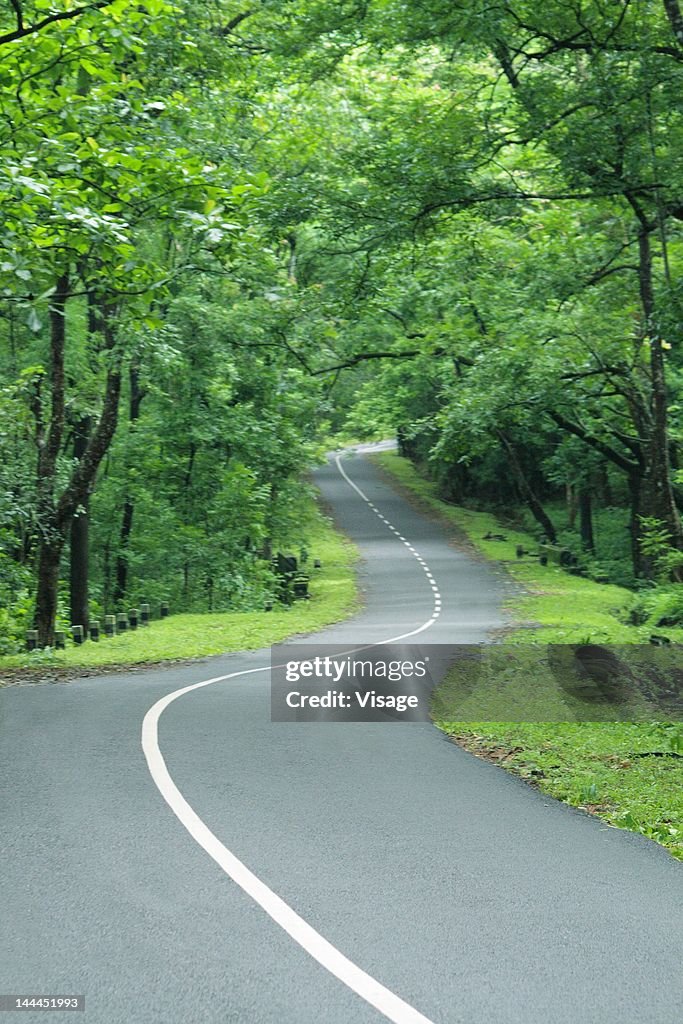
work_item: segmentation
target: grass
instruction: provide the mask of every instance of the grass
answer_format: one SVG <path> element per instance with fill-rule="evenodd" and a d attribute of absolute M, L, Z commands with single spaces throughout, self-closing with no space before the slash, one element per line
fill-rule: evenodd
<path fill-rule="evenodd" d="M 166 619 L 152 622 L 149 627 L 95 643 L 89 642 L 81 646 L 68 646 L 66 650 L 0 657 L 0 684 L 3 670 L 97 668 L 189 659 L 264 647 L 296 634 L 312 632 L 351 614 L 358 606 L 354 569 L 357 553 L 355 547 L 335 530 L 330 520 L 315 508 L 311 508 L 308 534 L 311 556 L 321 560 L 322 569 L 311 570 L 310 601 L 298 600 L 289 607 L 277 607 L 271 612 L 260 611 L 173 615 Z"/>
<path fill-rule="evenodd" d="M 612 825 L 637 832 L 663 845 L 677 858 L 683 860 L 683 830 L 681 823 L 683 812 L 683 757 L 670 747 L 674 745 L 655 726 L 627 723 L 521 723 L 517 724 L 436 722 L 442 729 L 468 750 L 498 764 L 525 779 L 549 795 L 599 816 Z"/>
<path fill-rule="evenodd" d="M 537 558 L 517 559 L 515 552 L 518 545 L 527 550 L 535 550 L 539 542 L 530 534 L 503 524 L 491 513 L 472 510 L 448 503 L 439 498 L 437 485 L 421 476 L 410 462 L 394 452 L 373 454 L 372 459 L 449 525 L 464 533 L 476 549 L 487 558 L 498 563 L 523 587 L 524 592 L 511 599 L 507 607 L 516 622 L 524 626 L 509 634 L 508 642 L 572 643 L 585 641 L 589 636 L 594 642 L 617 643 L 647 642 L 651 629 L 626 625 L 621 617 L 634 600 L 632 592 L 622 587 L 606 584 L 597 584 L 588 579 L 572 575 L 553 565 L 541 566 Z M 683 629 L 669 629 L 660 631 L 677 641 L 683 642 Z M 485 540 L 488 533 L 504 536 L 505 540 Z"/>
<path fill-rule="evenodd" d="M 446 716 L 447 705 L 435 701 L 435 724 L 467 749 L 519 775 L 549 795 L 597 815 L 613 825 L 641 833 L 666 847 L 674 856 L 683 859 L 683 728 L 680 724 L 664 726 L 645 722 L 548 722 L 457 721 Z M 371 459 L 388 473 L 424 507 L 434 513 L 460 537 L 464 533 L 478 552 L 500 565 L 520 584 L 520 590 L 506 603 L 512 626 L 506 640 L 511 644 L 586 643 L 630 644 L 647 642 L 651 627 L 626 625 L 625 611 L 633 602 L 633 593 L 622 587 L 595 583 L 551 566 L 541 566 L 536 558 L 516 559 L 516 545 L 535 550 L 538 541 L 528 533 L 502 524 L 494 515 L 456 506 L 439 499 L 437 485 L 421 476 L 409 461 L 393 453 L 374 454 Z M 676 642 L 683 642 L 682 629 L 657 629 Z M 506 540 L 484 540 L 486 533 L 502 535 Z M 496 694 L 491 694 L 490 710 L 495 707 Z"/>

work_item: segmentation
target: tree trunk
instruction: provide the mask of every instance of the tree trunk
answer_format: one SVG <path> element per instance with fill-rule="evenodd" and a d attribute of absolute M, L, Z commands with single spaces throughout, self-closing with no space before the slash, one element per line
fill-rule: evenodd
<path fill-rule="evenodd" d="M 554 545 L 558 539 L 554 525 L 545 511 L 526 477 L 513 445 L 503 433 L 499 431 L 498 435 L 508 456 L 513 475 L 518 485 L 523 499 L 528 506 L 534 518 L 538 522 L 547 538 Z"/>
<path fill-rule="evenodd" d="M 565 488 L 566 503 L 568 522 L 568 529 L 573 530 L 575 525 L 578 509 L 577 494 L 576 489 L 571 483 L 566 483 Z"/>
<path fill-rule="evenodd" d="M 87 506 L 82 506 L 72 520 L 70 535 L 70 618 L 73 625 L 82 625 L 86 634 L 89 627 L 89 522 Z"/>
<path fill-rule="evenodd" d="M 116 560 L 116 581 L 114 593 L 114 601 L 117 605 L 125 599 L 128 582 L 128 556 L 127 551 L 132 527 L 134 512 L 134 503 L 129 496 L 124 503 L 122 520 L 119 538 L 119 550 Z"/>
<path fill-rule="evenodd" d="M 75 513 L 71 523 L 70 540 L 70 616 L 72 625 L 81 624 L 87 634 L 89 627 L 89 514 L 88 509 L 89 497 L 85 498 Z M 74 436 L 74 457 L 80 461 L 86 450 L 88 439 L 92 425 L 91 417 L 82 417 L 76 425 Z"/>
<path fill-rule="evenodd" d="M 641 219 L 638 238 L 639 244 L 639 286 L 644 318 L 644 334 L 649 345 L 650 357 L 652 423 L 645 453 L 646 471 L 642 496 L 642 510 L 644 515 L 657 519 L 667 527 L 674 547 L 683 549 L 683 531 L 672 487 L 669 457 L 668 418 L 668 406 L 663 349 L 655 319 L 655 309 L 652 276 L 652 256 L 650 244 L 650 226 Z"/>
<path fill-rule="evenodd" d="M 38 461 L 37 468 L 37 522 L 41 537 L 38 555 L 38 574 L 36 596 L 35 620 L 39 647 L 53 646 L 57 606 L 60 562 L 66 534 L 65 529 L 60 529 L 59 519 L 55 505 L 55 485 L 57 460 L 63 436 L 65 409 L 65 376 L 66 306 L 69 288 L 69 275 L 65 273 L 58 278 L 50 306 L 50 427 L 45 431 L 43 424 L 42 399 L 38 399 L 39 412 L 37 422 Z"/>
<path fill-rule="evenodd" d="M 132 530 L 135 506 L 133 498 L 129 492 L 125 497 L 119 540 L 119 548 L 116 560 L 116 581 L 114 595 L 115 604 L 124 601 L 128 586 L 128 547 Z M 141 404 L 146 392 L 140 387 L 140 374 L 138 362 L 134 362 L 131 366 L 129 372 L 130 397 L 129 414 L 129 421 L 132 426 L 139 418 Z"/>
<path fill-rule="evenodd" d="M 679 47 L 683 47 L 683 17 L 678 0 L 663 0 L 663 5 L 673 33 Z"/>
<path fill-rule="evenodd" d="M 67 485 L 59 498 L 55 500 L 56 461 L 63 430 L 65 397 L 64 362 L 66 288 L 68 281 L 64 276 L 61 280 L 51 308 L 51 359 L 52 401 L 50 430 L 40 450 L 38 470 L 39 521 L 42 537 L 38 563 L 38 581 L 36 597 L 36 624 L 39 646 L 53 646 L 57 603 L 60 558 L 69 528 L 78 508 L 86 502 L 100 463 L 110 445 L 116 429 L 121 381 L 119 357 L 114 356 L 107 372 L 101 413 L 80 460 L 75 464 Z M 108 351 L 112 353 L 115 343 L 113 320 L 116 311 L 113 306 L 103 310 L 103 325 Z"/>
<path fill-rule="evenodd" d="M 40 547 L 38 563 L 38 571 L 35 612 L 35 627 L 38 632 L 38 647 L 54 646 L 60 564 L 65 537 L 53 536 L 50 540 L 44 539 Z"/>
<path fill-rule="evenodd" d="M 644 461 L 639 452 L 637 457 L 630 458 L 603 440 L 594 436 L 580 424 L 570 420 L 557 410 L 549 409 L 548 414 L 558 425 L 583 441 L 627 474 L 630 497 L 630 523 L 631 551 L 634 574 L 639 577 L 644 575 L 645 567 L 640 547 L 641 526 L 640 522 L 642 485 L 644 476 Z"/>
<path fill-rule="evenodd" d="M 579 493 L 580 532 L 582 547 L 593 554 L 595 550 L 593 526 L 592 507 L 591 492 L 587 487 L 581 486 Z"/>

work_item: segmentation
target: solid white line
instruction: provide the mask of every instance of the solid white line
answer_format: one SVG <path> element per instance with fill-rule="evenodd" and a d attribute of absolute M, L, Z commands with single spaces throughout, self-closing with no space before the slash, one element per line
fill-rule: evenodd
<path fill-rule="evenodd" d="M 188 686 L 174 692 L 157 702 L 146 714 L 142 730 L 142 745 L 151 776 L 168 805 L 193 838 L 237 885 L 249 896 L 296 942 L 320 964 L 339 980 L 395 1024 L 433 1024 L 426 1017 L 369 975 L 338 950 L 302 918 L 220 842 L 184 798 L 171 777 L 159 747 L 158 736 L 158 722 L 163 711 L 178 698 L 194 690 L 225 680 L 268 670 L 270 666 L 233 673 Z"/>
<path fill-rule="evenodd" d="M 146 713 L 142 727 L 142 747 L 151 776 L 167 804 L 192 837 L 236 884 L 262 908 L 285 932 L 330 973 L 395 1024 L 433 1024 L 430 1020 L 355 964 L 312 927 L 229 850 L 224 846 L 192 808 L 173 781 L 159 746 L 158 727 L 159 719 L 168 706 L 181 697 L 191 692 L 219 682 L 270 670 L 271 665 L 239 671 L 189 685 L 173 692 L 156 702 Z M 440 613 L 436 608 L 430 619 L 414 630 L 378 643 L 391 644 L 423 632 L 431 627 Z M 345 472 L 337 456 L 336 462 L 341 474 L 369 505 L 369 500 Z"/>

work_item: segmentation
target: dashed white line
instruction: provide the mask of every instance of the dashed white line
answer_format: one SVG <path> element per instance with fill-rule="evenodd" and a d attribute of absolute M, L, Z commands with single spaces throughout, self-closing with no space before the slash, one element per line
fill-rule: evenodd
<path fill-rule="evenodd" d="M 432 590 L 438 594 L 438 588 L 434 586 L 434 577 L 428 565 L 424 559 L 414 547 L 414 546 L 403 537 L 398 530 L 376 507 L 367 496 L 350 478 L 341 465 L 340 456 L 337 456 L 335 461 L 340 473 L 349 484 L 358 494 L 368 506 L 378 517 L 381 521 L 385 523 L 392 532 L 397 535 L 400 540 L 404 542 L 413 555 L 423 568 L 429 581 L 432 585 Z"/>

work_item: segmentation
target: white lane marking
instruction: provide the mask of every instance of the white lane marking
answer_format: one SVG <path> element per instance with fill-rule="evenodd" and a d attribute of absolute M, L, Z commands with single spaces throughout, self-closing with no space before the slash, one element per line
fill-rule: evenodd
<path fill-rule="evenodd" d="M 432 586 L 433 591 L 438 590 L 434 585 L 434 578 L 428 565 L 418 552 L 399 532 L 374 505 L 368 497 L 362 490 L 348 475 L 345 471 L 341 463 L 341 456 L 337 454 L 335 461 L 340 474 L 362 499 L 388 527 L 391 530 L 405 543 L 413 555 L 424 569 L 426 575 Z"/>
<path fill-rule="evenodd" d="M 158 722 L 163 711 L 178 698 L 194 690 L 225 680 L 268 670 L 270 666 L 233 673 L 188 686 L 174 692 L 157 702 L 146 714 L 142 729 L 142 745 L 151 776 L 164 799 L 192 837 L 236 884 L 249 896 L 299 945 L 334 976 L 395 1024 L 433 1024 L 427 1018 L 356 965 L 313 928 L 220 842 L 185 799 L 173 781 L 159 747 L 158 736 Z"/>
<path fill-rule="evenodd" d="M 158 725 L 161 715 L 171 703 L 190 692 L 223 681 L 270 670 L 270 664 L 257 668 L 239 671 L 189 685 L 173 692 L 156 702 L 146 713 L 142 727 L 142 747 L 152 779 L 170 808 L 192 837 L 236 884 L 249 896 L 293 939 L 322 966 L 394 1024 L 434 1024 L 430 1020 L 355 964 L 312 927 L 229 850 L 224 846 L 192 808 L 173 781 L 159 746 Z M 435 606 L 430 618 L 416 629 L 377 643 L 391 644 L 423 632 L 432 626 L 441 613 Z M 369 500 L 345 472 L 337 456 L 338 469 L 347 482 L 369 504 Z"/>

